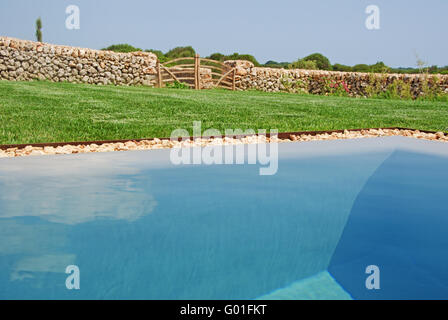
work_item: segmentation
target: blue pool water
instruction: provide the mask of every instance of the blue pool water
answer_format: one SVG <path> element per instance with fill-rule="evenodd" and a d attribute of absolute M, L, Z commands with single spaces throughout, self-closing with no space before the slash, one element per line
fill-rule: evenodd
<path fill-rule="evenodd" d="M 397 137 L 388 138 L 280 144 L 278 171 L 274 176 L 260 176 L 257 165 L 170 165 L 169 150 L 0 159 L 0 299 L 448 299 L 448 211 L 446 207 L 448 172 L 448 144 Z M 80 290 L 67 290 L 65 267 L 76 264 L 80 270 Z M 371 264 L 380 269 L 380 289 L 366 289 L 366 268 Z"/>

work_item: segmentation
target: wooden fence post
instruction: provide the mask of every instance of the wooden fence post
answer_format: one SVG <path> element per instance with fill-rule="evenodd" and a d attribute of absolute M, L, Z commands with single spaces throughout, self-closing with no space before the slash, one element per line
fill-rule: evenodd
<path fill-rule="evenodd" d="M 235 91 L 236 87 L 235 88 L 236 74 L 236 70 L 234 67 L 233 71 L 232 80 L 232 91 Z"/>
<path fill-rule="evenodd" d="M 200 89 L 200 61 L 199 54 L 196 54 L 195 57 L 195 89 L 198 90 Z"/>
<path fill-rule="evenodd" d="M 157 58 L 157 65 L 156 63 L 157 73 L 157 87 L 160 88 L 162 87 L 162 78 L 161 73 L 160 62 Z"/>

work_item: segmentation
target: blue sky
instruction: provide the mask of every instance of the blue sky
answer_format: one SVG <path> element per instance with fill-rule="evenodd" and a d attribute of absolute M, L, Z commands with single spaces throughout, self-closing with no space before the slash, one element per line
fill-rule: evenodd
<path fill-rule="evenodd" d="M 448 0 L 337 0 L 283 0 L 269 1 L 235 0 L 217 1 L 211 0 L 171 1 L 132 0 L 0 0 L 0 35 L 34 40 L 34 24 L 38 16 L 42 17 L 44 42 L 100 49 L 113 43 L 128 43 L 144 49 L 154 48 L 166 51 L 179 45 L 192 45 L 202 57 L 217 52 L 230 54 L 234 52 L 253 54 L 262 64 L 265 60 L 292 61 L 314 52 L 320 52 L 329 57 L 332 63 L 355 64 L 382 61 L 391 66 L 416 66 L 416 54 L 430 65 L 448 65 L 448 43 L 446 34 L 448 30 Z M 65 26 L 66 15 L 65 9 L 71 3 L 80 7 L 80 30 L 68 30 Z M 367 17 L 364 10 L 372 3 L 380 8 L 380 30 L 368 30 L 364 24 Z"/>

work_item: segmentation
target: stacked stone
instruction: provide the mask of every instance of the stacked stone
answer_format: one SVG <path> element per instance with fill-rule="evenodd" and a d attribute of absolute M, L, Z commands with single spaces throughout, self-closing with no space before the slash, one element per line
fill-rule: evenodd
<path fill-rule="evenodd" d="M 369 96 L 369 90 L 373 85 L 377 87 L 377 91 L 381 92 L 385 92 L 394 81 L 398 80 L 410 86 L 410 94 L 415 98 L 423 94 L 425 89 L 425 85 L 434 86 L 439 86 L 440 92 L 448 93 L 448 75 L 403 74 L 383 74 L 352 72 L 346 72 L 315 70 L 287 69 L 256 67 L 250 62 L 241 60 L 225 61 L 225 63 L 237 69 L 237 87 L 241 90 L 255 89 L 270 92 L 286 91 L 303 92 L 314 94 L 328 94 L 329 90 L 329 84 L 346 84 L 349 96 L 364 97 Z"/>
<path fill-rule="evenodd" d="M 0 79 L 11 80 L 32 80 L 36 79 L 60 82 L 66 81 L 76 83 L 130 85 L 145 85 L 152 86 L 156 84 L 157 73 L 156 69 L 157 57 L 152 53 L 143 52 L 121 53 L 49 44 L 5 37 L 0 37 Z M 284 91 L 295 92 L 304 92 L 314 94 L 329 94 L 329 84 L 346 84 L 349 96 L 365 97 L 369 96 L 374 82 L 375 91 L 384 92 L 397 80 L 409 85 L 411 95 L 415 98 L 424 94 L 426 90 L 437 87 L 439 92 L 448 93 L 448 75 L 400 74 L 377 74 L 296 69 L 292 70 L 260 67 L 255 67 L 251 62 L 242 60 L 230 60 L 225 62 L 228 66 L 236 68 L 236 87 L 241 90 L 255 89 L 270 92 Z M 206 88 L 212 87 L 212 81 L 210 71 L 201 69 L 201 87 Z"/>
<path fill-rule="evenodd" d="M 141 52 L 125 53 L 117 53 L 110 51 L 104 51 L 49 44 L 4 37 L 0 37 L 0 79 L 22 81 L 39 79 L 60 82 L 65 81 L 75 83 L 128 85 L 154 85 L 156 77 L 156 68 L 157 57 L 152 53 Z"/>
<path fill-rule="evenodd" d="M 254 135 L 237 138 L 228 137 L 220 138 L 203 138 L 187 139 L 183 141 L 173 141 L 166 139 L 160 139 L 156 138 L 151 140 L 133 141 L 111 143 L 80 145 L 49 146 L 41 147 L 27 146 L 23 148 L 13 147 L 4 150 L 0 149 L 0 158 L 46 155 L 69 154 L 100 152 L 164 149 L 173 148 L 196 147 L 203 147 L 211 145 L 234 145 L 279 142 L 277 143 L 294 142 L 302 142 L 322 140 L 353 139 L 382 137 L 387 136 L 403 136 L 413 138 L 428 140 L 433 140 L 443 142 L 448 142 L 448 136 L 442 132 L 432 133 L 426 133 L 418 130 L 398 129 L 368 129 L 357 131 L 344 130 L 344 132 L 337 132 L 317 134 L 305 133 L 296 135 L 292 134 L 287 138 L 281 139 L 277 137 L 270 138 L 262 135 L 258 136 Z"/>

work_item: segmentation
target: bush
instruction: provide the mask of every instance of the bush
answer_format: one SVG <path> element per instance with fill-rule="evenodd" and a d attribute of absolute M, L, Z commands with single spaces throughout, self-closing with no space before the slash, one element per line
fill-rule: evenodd
<path fill-rule="evenodd" d="M 170 50 L 164 55 L 170 60 L 173 59 L 184 57 L 194 57 L 196 53 L 194 49 L 190 46 L 187 46 L 183 47 L 177 47 Z"/>
<path fill-rule="evenodd" d="M 302 59 L 302 60 L 307 61 L 313 61 L 315 62 L 318 69 L 323 70 L 332 70 L 332 66 L 328 58 L 319 53 L 314 53 Z"/>
<path fill-rule="evenodd" d="M 318 69 L 317 65 L 315 61 L 306 61 L 302 59 L 292 63 L 287 67 L 290 69 L 301 69 L 316 70 Z"/>
<path fill-rule="evenodd" d="M 334 71 L 355 72 L 364 72 L 369 73 L 367 72 L 376 73 L 387 73 L 391 72 L 392 69 L 384 64 L 383 62 L 378 62 L 375 64 L 371 65 L 363 64 L 359 64 L 352 67 L 347 65 L 337 64 L 333 65 L 333 69 Z"/>
<path fill-rule="evenodd" d="M 231 55 L 226 55 L 219 53 L 215 53 L 206 58 L 220 61 L 233 60 L 244 60 L 252 62 L 255 66 L 260 66 L 260 64 L 253 55 L 245 54 L 234 53 Z"/>
<path fill-rule="evenodd" d="M 381 61 L 379 62 L 375 63 L 377 64 L 370 65 L 369 70 L 370 68 L 369 72 L 380 73 L 386 73 L 390 72 L 391 68 L 387 66 Z"/>
<path fill-rule="evenodd" d="M 278 62 L 270 60 L 263 65 L 264 67 L 277 68 L 288 68 L 288 67 L 290 63 L 288 62 Z"/>
<path fill-rule="evenodd" d="M 281 79 L 280 77 L 280 82 L 284 89 L 288 92 L 293 93 L 297 93 L 308 94 L 308 82 L 304 80 L 300 79 L 295 80 L 290 78 L 288 75 L 282 75 Z"/>
<path fill-rule="evenodd" d="M 101 49 L 103 50 L 107 50 L 117 52 L 127 53 L 130 52 L 142 51 L 142 49 L 133 47 L 132 45 L 126 44 L 114 44 L 116 45 L 112 45 L 106 48 Z"/>
<path fill-rule="evenodd" d="M 352 71 L 352 67 L 350 66 L 340 64 L 336 64 L 334 65 L 333 66 L 333 70 L 336 71 L 350 72 Z"/>
<path fill-rule="evenodd" d="M 184 83 L 176 81 L 175 81 L 171 83 L 166 83 L 166 87 L 168 88 L 181 89 L 191 89 L 189 88 L 191 87 Z"/>
<path fill-rule="evenodd" d="M 155 54 L 160 62 L 163 63 L 169 60 L 162 51 L 158 50 L 151 49 L 147 49 L 147 50 L 144 51 L 146 52 L 150 52 Z"/>
<path fill-rule="evenodd" d="M 225 56 L 225 60 L 244 60 L 252 62 L 254 65 L 255 66 L 260 66 L 260 64 L 253 55 L 247 54 L 232 53 L 234 54 L 227 56 Z"/>
<path fill-rule="evenodd" d="M 315 53 L 303 58 L 298 60 L 288 65 L 288 68 L 309 69 L 312 70 L 332 70 L 332 67 L 328 58 L 319 53 Z"/>
<path fill-rule="evenodd" d="M 326 85 L 327 90 L 329 90 L 329 94 L 337 96 L 349 96 L 350 92 L 348 86 L 345 82 L 346 81 L 339 81 L 331 80 L 327 82 Z"/>
<path fill-rule="evenodd" d="M 224 54 L 218 53 L 214 53 L 212 54 L 207 58 L 214 60 L 220 61 L 224 61 L 226 56 Z"/>

